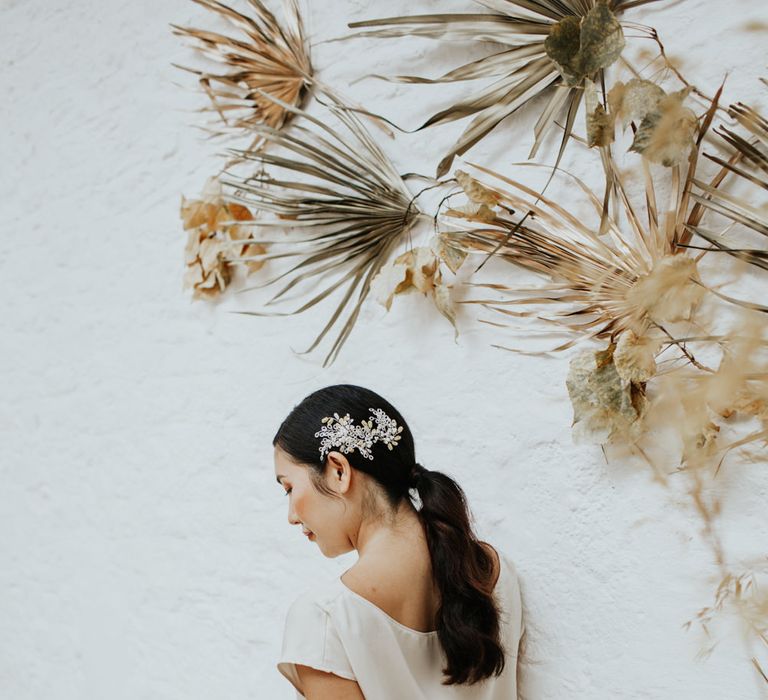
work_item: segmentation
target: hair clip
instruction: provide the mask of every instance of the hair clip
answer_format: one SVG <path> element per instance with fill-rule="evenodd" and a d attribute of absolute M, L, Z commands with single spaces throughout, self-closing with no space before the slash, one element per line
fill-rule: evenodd
<path fill-rule="evenodd" d="M 399 425 L 380 408 L 368 408 L 372 415 L 368 420 L 362 420 L 359 425 L 354 424 L 348 413 L 341 418 L 338 413 L 322 418 L 323 427 L 315 433 L 315 437 L 321 437 L 320 453 L 322 461 L 331 448 L 337 447 L 343 453 L 347 454 L 356 449 L 364 457 L 373 460 L 371 450 L 375 442 L 382 442 L 391 450 L 396 446 L 400 439 L 403 427 Z"/>

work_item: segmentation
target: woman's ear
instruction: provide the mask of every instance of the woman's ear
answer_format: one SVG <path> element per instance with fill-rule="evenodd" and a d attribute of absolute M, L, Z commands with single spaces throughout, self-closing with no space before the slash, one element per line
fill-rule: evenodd
<path fill-rule="evenodd" d="M 330 451 L 327 457 L 326 470 L 326 477 L 331 487 L 339 493 L 344 493 L 348 490 L 352 476 L 352 468 L 345 456 L 339 452 L 335 451 Z"/>

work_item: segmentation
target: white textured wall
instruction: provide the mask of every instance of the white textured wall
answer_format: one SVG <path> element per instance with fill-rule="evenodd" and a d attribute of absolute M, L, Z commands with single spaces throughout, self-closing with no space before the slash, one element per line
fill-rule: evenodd
<path fill-rule="evenodd" d="M 355 559 L 327 560 L 287 522 L 286 501 L 273 479 L 271 438 L 284 414 L 307 392 L 340 381 L 366 384 L 392 400 L 411 423 L 421 463 L 453 474 L 467 490 L 480 533 L 516 559 L 523 581 L 531 650 L 524 686 L 532 700 L 642 699 L 733 700 L 761 697 L 737 631 L 729 629 L 709 660 L 696 660 L 702 637 L 680 626 L 711 600 L 715 569 L 694 515 L 637 468 L 605 462 L 599 449 L 571 444 L 571 410 L 564 384 L 568 359 L 540 360 L 493 349 L 504 333 L 477 323 L 472 309 L 461 308 L 458 345 L 449 324 L 420 296 L 397 297 L 390 312 L 368 304 L 335 366 L 322 370 L 322 354 L 298 356 L 324 324 L 329 306 L 292 318 L 256 319 L 227 312 L 257 306 L 252 297 L 229 295 L 219 305 L 191 301 L 181 290 L 183 236 L 177 212 L 181 193 L 193 198 L 221 163 L 214 144 L 200 140 L 193 108 L 202 104 L 187 77 L 169 64 L 195 60 L 167 25 L 207 22 L 205 11 L 187 1 L 0 0 L 0 279 L 5 296 L 0 315 L 0 698 L 11 700 L 209 700 L 213 698 L 292 698 L 290 687 L 274 669 L 287 605 L 317 578 L 340 575 Z M 747 20 L 768 20 L 762 1 L 686 0 L 634 12 L 631 18 L 655 25 L 692 80 L 712 90 L 729 71 L 726 100 L 751 96 L 765 67 L 766 30 L 746 31 Z M 377 81 L 349 82 L 367 71 L 436 73 L 486 49 L 394 41 L 321 44 L 313 59 L 325 80 L 411 127 L 464 88 L 396 87 Z M 728 550 L 745 558 L 766 553 L 766 474 L 740 466 L 724 479 L 723 535 Z M 311 0 L 306 24 L 316 40 L 344 34 L 346 21 L 399 13 L 466 9 L 470 0 Z M 384 144 L 402 170 L 432 171 L 442 151 L 463 128 L 456 124 Z M 504 169 L 527 155 L 531 111 L 472 151 L 472 159 Z M 594 153 L 568 159 L 575 172 L 594 170 Z"/>

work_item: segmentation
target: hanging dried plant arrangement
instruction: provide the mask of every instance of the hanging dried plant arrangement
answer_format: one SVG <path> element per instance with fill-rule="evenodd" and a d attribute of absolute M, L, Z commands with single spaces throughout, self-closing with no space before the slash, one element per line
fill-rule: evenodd
<path fill-rule="evenodd" d="M 611 217 L 605 234 L 549 198 L 516 181 L 477 165 L 471 166 L 485 178 L 481 181 L 461 171 L 455 174 L 471 205 L 448 211 L 449 216 L 469 222 L 465 230 L 442 233 L 443 239 L 467 253 L 498 250 L 501 259 L 550 278 L 550 282 L 530 289 L 516 289 L 504 284 L 474 284 L 511 297 L 507 299 L 473 299 L 469 301 L 513 318 L 533 317 L 572 337 L 550 351 L 562 351 L 584 340 L 602 339 L 609 344 L 605 351 L 584 353 L 572 363 L 569 387 L 578 426 L 576 435 L 600 443 L 613 439 L 637 438 L 645 408 L 645 383 L 657 373 L 656 357 L 669 348 L 676 348 L 682 361 L 702 371 L 714 371 L 699 363 L 687 347 L 690 326 L 707 293 L 753 312 L 768 312 L 768 307 L 724 295 L 702 281 L 695 256 L 680 243 L 680 233 L 699 227 L 707 208 L 690 197 L 701 143 L 717 106 L 714 102 L 698 129 L 684 172 L 680 163 L 673 165 L 670 201 L 661 217 L 648 159 L 642 158 L 645 186 L 646 213 L 642 218 L 629 198 L 620 174 L 611 166 L 624 226 Z M 601 218 L 604 212 L 600 199 L 580 179 L 572 178 Z M 517 212 L 531 213 L 525 224 Z M 718 175 L 711 185 L 716 189 L 723 179 Z M 556 308 L 555 313 L 544 315 L 542 308 Z M 684 335 L 677 329 L 683 321 Z"/>
<path fill-rule="evenodd" d="M 243 311 L 238 313 L 259 316 L 280 316 L 298 314 L 314 306 L 339 288 L 345 288 L 343 296 L 331 318 L 304 354 L 313 351 L 348 309 L 347 315 L 323 363 L 325 367 L 334 360 L 354 326 L 362 305 L 369 293 L 372 280 L 421 214 L 401 176 L 355 115 L 332 95 L 323 93 L 329 102 L 323 102 L 327 112 L 320 118 L 271 97 L 283 109 L 303 118 L 282 131 L 260 123 L 251 129 L 271 147 L 257 152 L 231 151 L 234 155 L 256 165 L 255 175 L 243 176 L 230 171 L 221 178 L 223 185 L 231 189 L 230 200 L 272 216 L 251 222 L 254 238 L 237 243 L 267 243 L 277 251 L 263 256 L 241 256 L 240 262 L 289 258 L 300 259 L 290 269 L 265 282 L 243 290 L 266 287 L 282 280 L 286 283 L 265 305 L 277 302 L 287 292 L 304 284 L 311 298 L 292 312 Z M 265 240 L 260 230 L 288 229 L 287 237 Z M 320 281 L 328 273 L 338 278 L 318 292 Z M 329 125 L 332 117 L 339 123 L 339 130 Z"/>
<path fill-rule="evenodd" d="M 264 143 L 261 136 L 253 133 L 254 127 L 263 124 L 279 130 L 291 117 L 293 113 L 265 95 L 271 95 L 293 107 L 301 107 L 309 94 L 313 73 L 297 0 L 284 0 L 285 23 L 280 23 L 260 0 L 247 0 L 253 13 L 249 16 L 215 0 L 191 0 L 228 22 L 243 37 L 237 38 L 209 30 L 172 25 L 175 34 L 188 39 L 206 55 L 223 66 L 219 72 L 177 66 L 198 76 L 199 83 L 212 103 L 204 111 L 215 112 L 222 122 L 211 130 L 214 135 L 239 134 L 252 140 L 246 151 L 254 150 Z"/>
<path fill-rule="evenodd" d="M 446 41 L 491 41 L 505 46 L 503 50 L 455 69 L 438 78 L 399 76 L 386 79 L 406 83 L 441 83 L 482 79 L 494 81 L 470 97 L 432 115 L 418 130 L 474 115 L 473 120 L 437 166 L 437 178 L 448 172 L 455 156 L 463 154 L 505 119 L 544 91 L 551 93 L 534 128 L 534 143 L 529 157 L 533 158 L 557 118 L 565 111 L 564 129 L 557 160 L 558 164 L 571 133 L 583 92 L 584 80 L 588 78 L 598 83 L 602 82 L 604 69 L 616 61 L 625 45 L 624 33 L 617 17 L 622 11 L 658 0 L 474 0 L 481 6 L 490 9 L 491 13 L 437 14 L 393 17 L 349 23 L 349 28 L 369 28 L 352 36 L 387 37 L 419 36 Z"/>
<path fill-rule="evenodd" d="M 566 350 L 582 340 L 597 339 L 612 340 L 627 330 L 642 338 L 654 327 L 686 317 L 702 296 L 703 286 L 689 281 L 698 279 L 695 260 L 675 249 L 674 234 L 678 217 L 685 217 L 685 183 L 678 181 L 674 197 L 679 205 L 660 222 L 649 170 L 645 167 L 647 194 L 649 204 L 645 223 L 638 215 L 626 192 L 619 174 L 614 172 L 630 235 L 611 217 L 606 235 L 601 235 L 582 217 L 568 211 L 552 200 L 521 183 L 477 165 L 472 165 L 477 172 L 490 176 L 481 182 L 460 171 L 456 175 L 466 190 L 481 188 L 496 201 L 495 207 L 474 200 L 474 208 L 448 210 L 447 215 L 471 222 L 466 230 L 442 234 L 454 245 L 468 252 L 486 252 L 501 245 L 498 253 L 502 259 L 551 279 L 550 283 L 527 290 L 518 290 L 503 284 L 476 283 L 471 286 L 491 289 L 514 297 L 503 301 L 482 299 L 468 301 L 513 317 L 533 317 L 556 326 L 558 333 L 567 332 L 574 337 L 551 351 Z M 597 214 L 602 214 L 602 202 L 581 180 L 574 178 Z M 543 305 L 558 309 L 553 315 L 545 316 L 538 310 L 511 311 L 516 307 L 539 307 Z M 521 225 L 517 211 L 531 211 L 532 215 L 526 224 Z M 701 212 L 687 214 L 696 222 Z"/>

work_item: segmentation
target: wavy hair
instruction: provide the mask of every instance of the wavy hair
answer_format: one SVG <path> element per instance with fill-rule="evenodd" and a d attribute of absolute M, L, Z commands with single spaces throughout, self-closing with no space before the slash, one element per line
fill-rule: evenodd
<path fill-rule="evenodd" d="M 323 479 L 326 459 L 320 459 L 319 440 L 314 435 L 319 429 L 325 416 L 348 414 L 356 424 L 368 418 L 370 409 L 382 409 L 403 428 L 397 448 L 390 450 L 382 442 L 375 442 L 371 448 L 372 460 L 363 457 L 355 450 L 345 456 L 352 467 L 369 475 L 380 485 L 393 512 L 406 500 L 412 507 L 409 490 L 416 487 L 422 507 L 417 511 L 424 529 L 431 559 L 433 575 L 442 599 L 437 614 L 437 635 L 447 658 L 444 685 L 477 683 L 492 675 L 501 675 L 505 665 L 505 654 L 500 635 L 500 611 L 493 595 L 494 560 L 475 535 L 465 494 L 456 481 L 442 472 L 426 469 L 416 461 L 413 436 L 402 415 L 385 399 L 373 391 L 356 385 L 339 384 L 325 387 L 310 394 L 294 407 L 281 424 L 273 440 L 294 462 L 309 467 L 311 482 L 318 491 L 329 496 L 338 496 L 326 486 Z"/>

